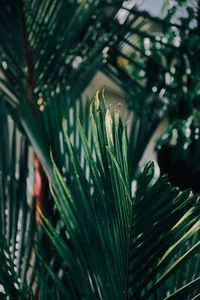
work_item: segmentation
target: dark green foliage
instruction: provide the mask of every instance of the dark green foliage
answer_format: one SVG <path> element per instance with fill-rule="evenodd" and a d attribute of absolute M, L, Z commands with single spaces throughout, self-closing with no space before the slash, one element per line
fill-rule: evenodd
<path fill-rule="evenodd" d="M 5 101 L 13 118 L 28 137 L 47 172 L 50 172 L 49 147 L 56 148 L 51 144 L 52 130 L 52 117 L 56 124 L 56 130 L 62 128 L 63 108 L 68 110 L 71 105 L 82 93 L 94 75 L 105 62 L 105 50 L 107 46 L 112 44 L 116 28 L 108 29 L 105 25 L 105 9 L 111 6 L 109 13 L 109 18 L 113 19 L 117 11 L 110 0 L 104 2 L 97 0 L 91 2 L 87 0 L 81 1 L 49 1 L 9 0 L 0 2 L 0 33 L 1 37 L 0 52 L 1 85 L 0 90 L 1 99 Z M 56 95 L 61 88 L 62 92 L 58 98 Z M 54 133 L 58 138 L 58 132 L 53 128 Z M 45 127 L 43 122 L 45 118 Z"/>
<path fill-rule="evenodd" d="M 35 204 L 32 200 L 28 186 L 28 166 L 28 156 L 29 148 L 28 143 L 24 136 L 21 136 L 12 122 L 8 119 L 5 105 L 2 104 L 0 108 L 0 120 L 1 126 L 0 141 L 1 145 L 0 150 L 0 214 L 1 212 L 0 225 L 0 283 L 4 288 L 6 295 L 12 297 L 9 299 L 20 299 L 25 296 L 30 300 L 30 288 L 35 279 L 34 269 L 36 264 L 33 247 L 35 232 Z"/>
<path fill-rule="evenodd" d="M 127 147 L 126 130 L 120 123 L 118 108 L 111 117 L 109 108 L 105 107 L 104 99 L 97 94 L 90 108 L 90 118 L 95 156 L 91 151 L 81 126 L 78 120 L 80 134 L 86 160 L 90 174 L 89 178 L 85 177 L 83 169 L 80 165 L 80 156 L 71 145 L 69 136 L 65 133 L 65 140 L 70 158 L 72 181 L 65 182 L 56 166 L 54 164 L 54 173 L 56 185 L 52 190 L 56 206 L 65 229 L 65 236 L 61 239 L 59 231 L 51 225 L 47 219 L 43 217 L 43 226 L 55 247 L 56 251 L 61 258 L 62 264 L 57 274 L 46 264 L 47 271 L 54 281 L 57 275 L 60 282 L 56 285 L 65 299 L 128 299 L 167 299 L 170 294 L 174 293 L 174 300 L 184 290 L 184 297 L 197 295 L 200 291 L 197 282 L 199 282 L 199 211 L 200 207 L 196 197 L 189 191 L 181 192 L 169 184 L 166 176 L 159 179 L 153 184 L 154 171 L 151 163 L 147 165 L 138 181 L 138 186 L 135 196 L 132 197 L 130 188 L 131 182 L 129 175 L 127 161 Z"/>
<path fill-rule="evenodd" d="M 133 191 L 134 181 L 140 160 L 151 136 L 171 105 L 166 99 L 174 99 L 174 89 L 180 86 L 167 86 L 165 75 L 171 67 L 170 62 L 163 60 L 173 54 L 177 58 L 180 49 L 173 46 L 170 31 L 168 44 L 161 40 L 157 49 L 154 23 L 169 27 L 171 21 L 155 19 L 137 10 L 124 8 L 130 14 L 122 25 L 116 15 L 123 5 L 123 1 L 93 1 L 5 0 L 0 2 L 0 66 L 1 70 L 0 79 L 0 223 L 0 297 L 16 300 L 38 299 L 42 300 L 119 299 L 196 299 L 200 293 L 199 286 L 200 265 L 199 260 L 199 199 L 189 191 L 181 192 L 169 184 L 165 176 L 155 180 L 153 163 L 149 163 L 137 179 L 137 188 Z M 112 114 L 106 105 L 103 93 L 97 93 L 90 106 L 81 99 L 81 95 L 95 74 L 100 68 L 126 90 L 128 98 L 135 96 L 130 106 L 135 115 L 129 138 L 120 118 L 119 105 Z M 42 210 L 42 224 L 35 225 L 35 210 L 39 210 L 33 197 L 29 156 L 30 144 L 35 151 L 46 174 L 54 201 L 51 213 Z M 194 85 L 193 100 L 198 90 L 198 83 L 195 78 Z M 51 196 L 47 193 L 45 200 L 51 202 Z M 11 116 L 13 125 L 7 126 Z M 196 31 L 191 28 L 191 32 L 196 38 Z M 191 38 L 192 49 L 195 43 Z M 127 52 L 127 45 L 132 50 Z M 148 50 L 154 54 L 149 56 Z M 177 26 L 182 31 L 183 26 Z"/>

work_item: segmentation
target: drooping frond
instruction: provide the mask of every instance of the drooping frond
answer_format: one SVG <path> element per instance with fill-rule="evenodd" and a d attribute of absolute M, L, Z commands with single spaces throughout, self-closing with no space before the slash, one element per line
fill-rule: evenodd
<path fill-rule="evenodd" d="M 34 281 L 36 263 L 33 248 L 35 229 L 35 203 L 31 201 L 31 193 L 29 183 L 30 179 L 28 171 L 29 149 L 27 141 L 24 136 L 20 135 L 16 128 L 8 118 L 7 111 L 3 102 L 1 103 L 0 110 L 0 121 L 1 125 L 0 130 L 0 181 L 0 211 L 1 215 L 0 222 L 0 257 L 1 262 L 0 267 L 0 286 L 4 294 L 12 299 L 31 299 L 30 289 Z"/>
<path fill-rule="evenodd" d="M 76 97 L 82 92 L 95 73 L 100 67 L 104 61 L 106 54 L 104 50 L 112 40 L 116 29 L 106 31 L 105 14 L 109 11 L 109 18 L 114 18 L 116 11 L 114 4 L 109 10 L 109 5 L 111 1 L 102 2 L 98 0 L 91 2 L 86 0 L 82 1 L 42 1 L 16 0 L 14 1 L 1 1 L 0 26 L 1 36 L 2 36 L 0 49 L 1 57 L 0 66 L 2 74 L 1 77 L 1 93 L 8 103 L 14 105 L 23 105 L 23 101 L 29 101 L 33 110 L 39 95 L 41 89 L 56 87 L 62 85 Z"/>
<path fill-rule="evenodd" d="M 2 37 L 0 47 L 0 81 L 0 94 L 2 101 L 6 101 L 10 114 L 22 131 L 27 135 L 37 154 L 48 176 L 52 176 L 51 165 L 49 158 L 49 146 L 57 158 L 60 150 L 58 143 L 62 127 L 63 110 L 68 114 L 71 106 L 81 94 L 96 73 L 107 60 L 107 51 L 113 44 L 117 30 L 116 27 L 107 26 L 107 19 L 115 19 L 123 1 L 91 1 L 48 1 L 11 0 L 0 2 L 0 32 Z M 56 140 L 54 144 L 53 136 Z"/>

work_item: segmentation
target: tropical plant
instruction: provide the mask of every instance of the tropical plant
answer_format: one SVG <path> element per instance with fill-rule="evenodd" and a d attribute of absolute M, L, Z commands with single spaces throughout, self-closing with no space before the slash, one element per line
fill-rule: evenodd
<path fill-rule="evenodd" d="M 71 170 L 71 180 L 66 182 L 53 162 L 56 185 L 52 188 L 55 204 L 65 228 L 65 235 L 62 239 L 59 232 L 44 216 L 42 225 L 50 238 L 63 264 L 56 273 L 47 264 L 46 267 L 53 280 L 59 280 L 58 288 L 65 299 L 180 299 L 184 294 L 185 299 L 194 299 L 199 293 L 199 249 L 199 207 L 198 196 L 194 196 L 190 191 L 181 192 L 169 184 L 166 175 L 153 182 L 154 171 L 152 162 L 147 165 L 138 181 L 138 188 L 133 196 L 131 192 L 131 182 L 128 163 L 126 127 L 123 127 L 119 117 L 119 111 L 118 106 L 112 116 L 102 97 L 97 94 L 90 107 L 90 119 L 93 143 L 89 144 L 78 118 L 77 121 L 79 132 L 89 174 L 89 179 L 85 174 L 87 169 L 80 166 L 80 153 L 76 151 L 70 142 L 70 137 L 65 132 L 65 140 L 70 158 Z M 47 298 L 51 296 L 47 294 Z"/>
<path fill-rule="evenodd" d="M 0 140 L 0 263 L 0 295 L 2 299 L 134 299 L 182 299 L 197 299 L 200 293 L 199 286 L 200 265 L 199 260 L 199 199 L 189 191 L 181 192 L 169 184 L 166 175 L 156 180 L 154 175 L 153 164 L 149 163 L 142 172 L 138 170 L 138 165 L 150 137 L 158 122 L 157 112 L 162 114 L 163 103 L 159 101 L 154 119 L 151 113 L 154 106 L 143 101 L 143 113 L 139 114 L 139 130 L 133 125 L 130 137 L 120 118 L 120 110 L 118 105 L 113 115 L 108 107 L 103 94 L 97 93 L 90 106 L 80 98 L 84 90 L 99 68 L 110 74 L 110 62 L 114 54 L 118 53 L 122 36 L 129 35 L 128 29 L 139 26 L 136 8 L 127 1 L 63 1 L 50 1 L 8 0 L 0 4 L 1 59 L 0 110 L 1 131 Z M 119 13 L 121 9 L 129 13 L 123 24 L 119 19 Z M 146 24 L 146 15 L 138 17 Z M 118 64 L 113 62 L 113 68 L 119 68 Z M 124 77 L 117 81 L 124 84 Z M 147 124 L 151 115 L 151 125 Z M 139 112 L 136 104 L 135 113 Z M 134 184 L 137 177 L 136 190 Z M 130 84 L 127 93 L 131 90 Z M 134 119 L 136 125 L 138 119 Z"/>

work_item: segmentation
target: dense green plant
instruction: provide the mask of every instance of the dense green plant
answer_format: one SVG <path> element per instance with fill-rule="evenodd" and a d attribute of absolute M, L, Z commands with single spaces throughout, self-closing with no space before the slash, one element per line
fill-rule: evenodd
<path fill-rule="evenodd" d="M 80 153 L 76 151 L 70 142 L 70 138 L 65 132 L 65 142 L 70 156 L 71 172 L 71 179 L 66 184 L 55 164 L 54 169 L 56 185 L 52 190 L 56 207 L 64 224 L 66 236 L 61 238 L 59 232 L 44 218 L 43 225 L 64 265 L 59 268 L 63 275 L 63 283 L 59 282 L 59 288 L 62 295 L 67 299 L 162 299 L 177 299 L 184 295 L 185 299 L 195 297 L 199 292 L 198 264 L 196 264 L 199 248 L 199 203 L 196 197 L 189 191 L 181 192 L 169 184 L 166 176 L 160 178 L 153 183 L 154 168 L 151 163 L 147 165 L 138 181 L 138 187 L 134 196 L 131 192 L 131 182 L 128 165 L 126 128 L 121 125 L 118 107 L 112 116 L 102 97 L 97 94 L 90 107 L 90 119 L 93 143 L 89 145 L 83 129 L 78 118 L 77 123 L 86 161 L 85 169 L 80 164 Z M 46 266 L 55 281 L 56 276 L 50 267 Z M 85 176 L 87 166 L 89 169 L 90 177 Z M 94 145 L 94 153 L 90 147 Z M 63 271 L 67 269 L 67 274 Z"/>
<path fill-rule="evenodd" d="M 189 191 L 181 192 L 169 184 L 166 175 L 155 180 L 153 164 L 149 163 L 142 172 L 138 170 L 138 165 L 152 133 L 163 116 L 163 102 L 147 95 L 147 101 L 138 95 L 141 111 L 136 100 L 134 110 L 137 116 L 134 120 L 129 138 L 120 118 L 120 108 L 116 108 L 114 114 L 107 108 L 104 95 L 98 92 L 91 104 L 83 103 L 81 95 L 98 69 L 110 74 L 115 69 L 119 70 L 119 61 L 113 58 L 124 56 L 118 51 L 123 48 L 122 37 L 131 36 L 133 26 L 138 39 L 142 40 L 145 34 L 137 31 L 142 21 L 147 26 L 147 17 L 133 7 L 128 9 L 126 1 L 51 1 L 7 0 L 0 3 L 0 29 L 1 35 L 0 54 L 1 79 L 0 90 L 0 147 L 0 295 L 2 299 L 179 299 L 197 299 L 200 293 L 199 286 L 200 265 L 199 260 L 199 199 Z M 129 17 L 122 23 L 118 18 L 120 8 L 129 12 Z M 124 86 L 129 94 L 133 95 L 132 79 Z M 114 75 L 115 80 L 123 86 L 127 77 Z M 30 167 L 31 147 L 38 166 Z M 32 185 L 41 190 L 38 197 L 37 192 L 32 194 Z M 137 173 L 137 187 L 134 185 Z M 152 114 L 155 104 L 157 110 Z"/>

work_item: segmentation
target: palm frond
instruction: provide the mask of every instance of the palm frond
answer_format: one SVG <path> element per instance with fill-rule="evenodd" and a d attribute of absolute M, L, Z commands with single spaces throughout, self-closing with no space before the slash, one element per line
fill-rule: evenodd
<path fill-rule="evenodd" d="M 174 293 L 174 300 L 181 292 L 178 290 L 184 288 L 184 297 L 192 298 L 196 294 L 200 291 L 196 282 L 196 288 L 193 280 L 198 278 L 200 270 L 198 259 L 199 253 L 199 232 L 200 228 L 199 219 L 199 208 L 198 196 L 194 196 L 189 190 L 181 192 L 176 188 L 172 188 L 168 181 L 166 176 L 161 177 L 156 183 L 152 185 L 153 174 L 151 166 L 147 165 L 139 182 L 134 204 L 131 234 L 133 239 L 130 246 L 130 265 L 129 269 L 130 279 L 129 283 L 130 293 L 130 299 L 137 299 L 137 297 L 144 299 L 152 299 L 156 297 L 160 299 L 168 299 L 168 296 Z M 193 290 L 190 289 L 190 284 L 194 286 Z"/>
<path fill-rule="evenodd" d="M 92 2 L 87 0 L 81 1 L 40 1 L 17 0 L 13 1 L 2 1 L 0 5 L 0 31 L 2 38 L 0 49 L 1 56 L 0 60 L 1 78 L 0 91 L 1 99 L 6 101 L 10 113 L 22 132 L 26 135 L 33 146 L 48 176 L 53 178 L 49 156 L 49 146 L 57 157 L 60 152 L 58 140 L 62 129 L 63 109 L 66 113 L 84 90 L 95 74 L 107 60 L 107 51 L 113 44 L 117 28 L 107 28 L 107 18 L 113 20 L 123 1 L 119 1 L 115 6 L 114 1 L 103 1 L 96 0 Z M 52 140 L 53 135 L 57 141 Z"/>
<path fill-rule="evenodd" d="M 66 227 L 67 240 L 63 241 L 45 217 L 43 224 L 58 252 L 61 257 L 68 272 L 65 272 L 65 293 L 70 293 L 68 296 L 74 299 L 80 299 L 81 297 L 102 299 L 111 298 L 122 298 L 124 294 L 123 288 L 125 273 L 124 263 L 127 259 L 128 222 L 131 204 L 130 191 L 130 183 L 127 165 L 127 147 L 126 143 L 125 132 L 119 119 L 119 112 L 116 110 L 114 120 L 112 120 L 109 109 L 106 109 L 104 101 L 100 101 L 98 94 L 90 108 L 90 114 L 92 129 L 92 133 L 95 147 L 96 159 L 93 158 L 93 150 L 92 152 L 79 122 L 79 128 L 85 156 L 90 174 L 90 180 L 85 177 L 78 158 L 71 144 L 67 134 L 65 135 L 68 152 L 70 156 L 72 180 L 66 185 L 56 166 L 54 164 L 54 172 L 57 184 L 53 191 L 54 196 L 60 215 Z M 115 198 L 115 203 L 111 200 Z"/>
<path fill-rule="evenodd" d="M 23 105 L 23 101 L 29 101 L 33 110 L 42 88 L 48 87 L 51 90 L 59 85 L 63 85 L 74 94 L 75 99 L 83 90 L 104 61 L 105 55 L 104 50 L 112 40 L 115 31 L 106 31 L 104 16 L 104 11 L 107 6 L 107 1 L 103 2 L 96 0 L 91 3 L 86 0 L 81 2 L 75 1 L 40 1 L 16 0 L 14 1 L 2 1 L 1 6 L 1 33 L 2 39 L 0 51 L 1 51 L 1 93 L 8 102 L 14 105 Z M 112 8 L 110 18 L 115 16 L 116 10 Z M 95 32 L 92 28 L 96 28 Z M 76 81 L 76 89 L 74 85 Z"/>
<path fill-rule="evenodd" d="M 138 179 L 136 193 L 132 191 L 132 181 L 145 148 L 158 123 L 165 116 L 169 106 L 169 98 L 179 86 L 183 96 L 185 82 L 178 72 L 173 74 L 174 58 L 168 55 L 174 53 L 176 58 L 181 51 L 175 44 L 171 30 L 167 42 L 155 27 L 155 23 L 175 28 L 184 36 L 185 26 L 173 24 L 167 19 L 163 22 L 126 6 L 123 1 L 51 1 L 10 0 L 0 2 L 1 57 L 0 62 L 0 122 L 0 171 L 0 263 L 0 295 L 18 300 L 36 298 L 41 300 L 80 299 L 177 299 L 183 296 L 187 299 L 197 299 L 200 293 L 199 284 L 200 267 L 199 252 L 199 199 L 189 191 L 181 192 L 169 184 L 165 176 L 153 182 L 153 164 L 148 164 Z M 105 102 L 104 95 L 98 93 L 88 108 L 78 102 L 80 113 L 76 113 L 76 101 L 98 69 L 102 69 L 138 101 L 130 102 L 135 114 L 129 141 L 121 120 L 118 106 L 113 115 Z M 28 182 L 28 159 L 29 147 L 28 140 L 33 146 L 49 179 L 55 206 L 55 218 L 43 215 L 42 226 L 50 240 L 47 244 L 40 226 L 35 227 L 35 203 L 30 194 Z M 184 68 L 188 70 L 188 61 L 194 63 L 189 54 L 190 49 L 192 54 L 198 42 L 196 30 L 189 30 L 194 37 L 182 57 Z M 127 12 L 126 20 L 119 20 L 119 12 L 121 8 Z M 198 90 L 198 80 L 194 79 L 193 101 Z M 8 114 L 12 116 L 14 123 L 12 130 L 8 127 Z M 19 148 L 17 144 L 17 126 L 21 131 Z M 146 31 L 150 18 L 152 34 Z M 176 79 L 174 84 L 169 83 L 172 77 Z"/>
<path fill-rule="evenodd" d="M 0 116 L 1 128 L 0 141 L 1 145 L 0 150 L 0 185 L 1 189 L 0 196 L 0 209 L 1 213 L 0 232 L 0 241 L 1 239 L 0 249 L 1 255 L 0 282 L 6 295 L 14 299 L 19 299 L 23 298 L 30 299 L 29 291 L 35 276 L 34 271 L 35 263 L 33 247 L 35 230 L 35 213 L 34 202 L 31 202 L 31 196 L 28 181 L 28 168 L 29 150 L 28 143 L 24 136 L 20 135 L 16 128 L 8 118 L 8 112 L 3 102 L 0 107 Z"/>
<path fill-rule="evenodd" d="M 55 203 L 64 227 L 61 235 L 60 229 L 55 227 L 43 216 L 43 226 L 62 262 L 58 269 L 45 262 L 45 266 L 55 285 L 63 296 L 69 299 L 79 299 L 83 297 L 90 299 L 152 299 L 156 297 L 161 299 L 179 296 L 183 293 L 188 297 L 195 297 L 199 292 L 199 274 L 200 270 L 199 261 L 199 206 L 198 197 L 193 195 L 190 191 L 181 192 L 168 183 L 167 177 L 162 177 L 153 184 L 153 176 L 154 172 L 152 162 L 146 166 L 139 180 L 135 196 L 131 195 L 131 182 L 127 162 L 127 145 L 126 130 L 121 123 L 118 108 L 111 117 L 110 108 L 106 108 L 104 97 L 97 94 L 90 107 L 90 120 L 93 138 L 94 148 L 92 152 L 79 122 L 80 134 L 85 156 L 90 174 L 90 179 L 87 179 L 80 164 L 80 159 L 70 142 L 69 135 L 65 134 L 67 149 L 71 163 L 71 180 L 65 181 L 54 163 L 54 173 L 56 184 L 52 189 Z"/>

